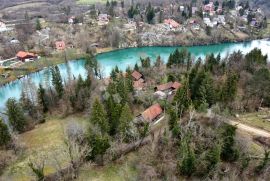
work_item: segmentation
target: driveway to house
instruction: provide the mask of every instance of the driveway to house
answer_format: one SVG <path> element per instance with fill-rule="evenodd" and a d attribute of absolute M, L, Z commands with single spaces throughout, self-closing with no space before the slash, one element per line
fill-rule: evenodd
<path fill-rule="evenodd" d="M 270 138 L 270 132 L 268 132 L 264 130 L 257 128 L 244 124 L 240 123 L 236 121 L 228 120 L 230 121 L 226 121 L 230 124 L 235 126 L 239 129 L 247 132 L 252 134 L 253 135 L 259 136 L 266 137 Z"/>

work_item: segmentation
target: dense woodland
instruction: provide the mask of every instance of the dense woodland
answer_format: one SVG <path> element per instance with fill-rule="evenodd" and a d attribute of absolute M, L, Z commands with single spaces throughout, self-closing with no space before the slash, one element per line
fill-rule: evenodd
<path fill-rule="evenodd" d="M 19 101 L 11 98 L 6 102 L 6 113 L 11 131 L 3 121 L 0 122 L 0 138 L 1 149 L 12 150 L 16 153 L 21 148 L 16 140 L 17 135 L 34 128 L 35 125 L 45 123 L 47 115 L 60 114 L 64 117 L 71 114 L 82 113 L 89 115 L 89 124 L 86 132 L 79 128 L 68 130 L 65 142 L 69 151 L 71 176 L 60 174 L 59 180 L 76 178 L 80 167 L 84 163 L 90 161 L 100 165 L 104 165 L 117 159 L 133 150 L 137 150 L 143 157 L 138 163 L 141 169 L 137 179 L 144 180 L 154 179 L 163 180 L 172 180 L 184 177 L 189 178 L 201 178 L 218 180 L 226 177 L 222 173 L 229 172 L 235 175 L 238 179 L 252 177 L 256 178 L 269 179 L 269 152 L 266 148 L 264 157 L 256 158 L 247 151 L 245 143 L 235 139 L 236 127 L 227 124 L 222 121 L 222 117 L 228 118 L 236 113 L 257 111 L 261 107 L 270 107 L 270 71 L 266 56 L 262 55 L 261 49 L 254 49 L 245 55 L 238 51 L 224 58 L 219 55 L 209 55 L 204 59 L 195 60 L 186 48 L 174 50 L 166 64 L 158 57 L 156 61 L 149 58 L 141 58 L 139 63 L 123 72 L 117 66 L 112 70 L 110 78 L 103 78 L 102 69 L 94 56 L 90 54 L 86 58 L 85 67 L 88 73 L 85 79 L 80 76 L 76 78 L 71 75 L 67 80 L 63 80 L 57 66 L 51 68 L 52 86 L 46 87 L 40 85 L 35 88 L 30 79 L 25 86 Z M 161 105 L 166 114 L 162 130 L 157 133 L 149 123 L 135 124 L 134 119 L 138 108 L 145 109 L 157 102 Z M 153 95 L 153 87 L 163 81 L 179 81 L 183 85 L 170 100 L 158 100 Z M 140 92 L 134 91 L 131 73 L 136 70 L 143 74 L 147 83 L 146 90 Z M 45 180 L 44 165 L 40 165 L 37 161 L 31 160 L 28 165 L 39 180 Z M 158 135 L 154 152 L 142 152 L 139 147 L 147 144 L 152 135 Z M 6 167 L 5 163 L 0 163 L 0 169 Z M 206 116 L 209 112 L 212 114 L 211 118 Z"/>

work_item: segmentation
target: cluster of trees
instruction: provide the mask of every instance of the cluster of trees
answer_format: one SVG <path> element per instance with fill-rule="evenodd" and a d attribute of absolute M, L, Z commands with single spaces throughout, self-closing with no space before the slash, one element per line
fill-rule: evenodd
<path fill-rule="evenodd" d="M 117 6 L 118 2 L 113 0 L 114 1 L 109 2 L 109 0 L 107 0 L 106 5 L 106 6 L 108 13 L 110 16 L 114 16 L 115 15 L 114 8 Z M 122 6 L 122 3 L 121 4 Z"/>
<path fill-rule="evenodd" d="M 140 12 L 139 8 L 139 4 L 136 4 L 135 8 L 132 4 L 128 11 L 128 17 L 130 18 L 134 18 L 134 16 L 138 15 Z"/>
<path fill-rule="evenodd" d="M 64 81 L 61 76 L 58 66 L 52 67 L 48 73 L 51 74 L 52 80 L 52 85 L 45 89 L 41 83 L 37 88 L 30 80 L 24 83 L 24 87 L 19 101 L 14 98 L 9 98 L 6 103 L 6 113 L 10 127 L 13 132 L 21 133 L 28 130 L 33 128 L 35 124 L 44 123 L 46 113 L 52 112 L 54 108 L 60 109 L 62 106 L 64 115 L 76 112 L 81 112 L 87 110 L 90 106 L 91 89 L 92 81 L 94 77 L 99 77 L 99 70 L 97 62 L 91 55 L 86 58 L 86 68 L 88 71 L 88 75 L 84 80 L 80 75 L 77 79 L 74 77 L 69 76 L 68 80 Z M 5 132 L 10 130 L 5 128 L 4 124 L 1 120 L 1 128 L 3 129 L 3 137 L 7 141 L 3 141 L 3 145 L 7 145 L 9 138 Z"/>
<path fill-rule="evenodd" d="M 155 10 L 152 6 L 150 2 L 149 3 L 146 8 L 145 11 L 145 18 L 147 22 L 147 23 L 151 24 L 154 23 L 155 11 Z M 128 10 L 128 16 L 129 18 L 133 18 L 137 15 L 141 14 L 140 11 L 140 4 L 137 3 L 134 7 L 133 3 L 130 8 Z M 144 19 L 143 15 L 141 15 L 141 19 Z"/>
<path fill-rule="evenodd" d="M 167 66 L 169 68 L 174 67 L 172 66 L 182 67 L 186 65 L 187 69 L 188 70 L 189 70 L 192 64 L 191 54 L 190 53 L 186 48 L 182 48 L 181 50 L 177 49 L 172 53 L 170 55 L 168 59 Z"/>
<path fill-rule="evenodd" d="M 222 6 L 223 8 L 234 9 L 236 4 L 235 0 L 226 0 L 222 2 Z"/>
<path fill-rule="evenodd" d="M 179 89 L 176 94 L 175 99 L 175 105 L 182 106 L 181 104 L 186 104 L 188 98 L 191 100 L 196 109 L 204 110 L 216 104 L 227 107 L 229 105 L 230 109 L 235 111 L 244 110 L 248 107 L 254 109 L 262 105 L 269 106 L 269 97 L 266 92 L 270 90 L 268 85 L 269 81 L 269 69 L 266 68 L 267 62 L 267 55 L 262 54 L 261 50 L 255 48 L 244 56 L 241 52 L 235 52 L 228 57 L 222 60 L 221 59 L 220 55 L 214 56 L 214 54 L 207 56 L 203 64 L 201 59 L 198 59 L 194 66 L 190 69 L 192 61 L 189 54 L 185 49 L 177 50 L 170 55 L 167 63 L 167 67 L 173 67 L 177 66 L 186 67 L 186 72 L 184 80 L 184 87 L 188 90 Z M 238 98 L 236 104 L 236 98 L 240 89 L 244 91 L 249 98 L 242 96 Z M 252 104 L 250 98 L 255 99 Z M 190 97 L 183 97 L 183 94 Z M 188 108 L 189 104 L 183 107 Z M 237 104 L 241 104 L 241 109 Z M 262 89 L 258 89 L 259 86 Z"/>

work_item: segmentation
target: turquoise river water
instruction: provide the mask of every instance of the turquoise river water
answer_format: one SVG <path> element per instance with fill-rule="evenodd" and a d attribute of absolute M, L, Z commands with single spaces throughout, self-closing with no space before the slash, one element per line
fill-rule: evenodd
<path fill-rule="evenodd" d="M 143 47 L 141 48 L 131 48 L 125 49 L 104 53 L 97 55 L 97 59 L 101 65 L 104 76 L 108 76 L 112 68 L 117 65 L 120 69 L 125 70 L 129 66 L 134 66 L 136 62 L 139 62 L 139 58 L 149 56 L 153 62 L 159 54 L 165 63 L 166 62 L 170 53 L 174 51 L 178 47 Z M 270 40 L 254 40 L 249 42 L 233 43 L 225 43 L 213 45 L 197 46 L 188 47 L 188 49 L 192 54 L 196 58 L 203 58 L 208 54 L 212 53 L 216 54 L 220 53 L 223 58 L 231 52 L 241 50 L 244 54 L 255 48 L 260 48 L 264 54 L 267 54 L 270 58 Z M 4 111 L 5 103 L 9 97 L 13 97 L 19 99 L 23 88 L 25 84 L 30 79 L 33 84 L 37 86 L 40 83 L 46 86 L 50 85 L 51 78 L 49 69 L 47 68 L 43 70 L 36 73 L 29 74 L 29 75 L 19 80 L 14 81 L 1 87 L 0 88 L 0 111 Z M 84 66 L 84 60 L 73 60 L 75 61 L 70 61 L 66 64 L 62 64 L 58 65 L 63 79 L 67 79 L 69 71 L 76 78 L 79 74 L 85 77 L 86 73 Z"/>

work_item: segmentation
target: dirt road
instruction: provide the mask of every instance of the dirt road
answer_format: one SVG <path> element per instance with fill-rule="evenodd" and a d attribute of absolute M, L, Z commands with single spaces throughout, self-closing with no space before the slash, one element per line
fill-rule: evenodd
<path fill-rule="evenodd" d="M 257 128 L 244 124 L 240 123 L 236 121 L 228 121 L 228 123 L 237 127 L 237 128 L 252 134 L 253 135 L 259 136 L 268 137 L 270 138 L 270 132 L 268 132 L 264 130 Z"/>

